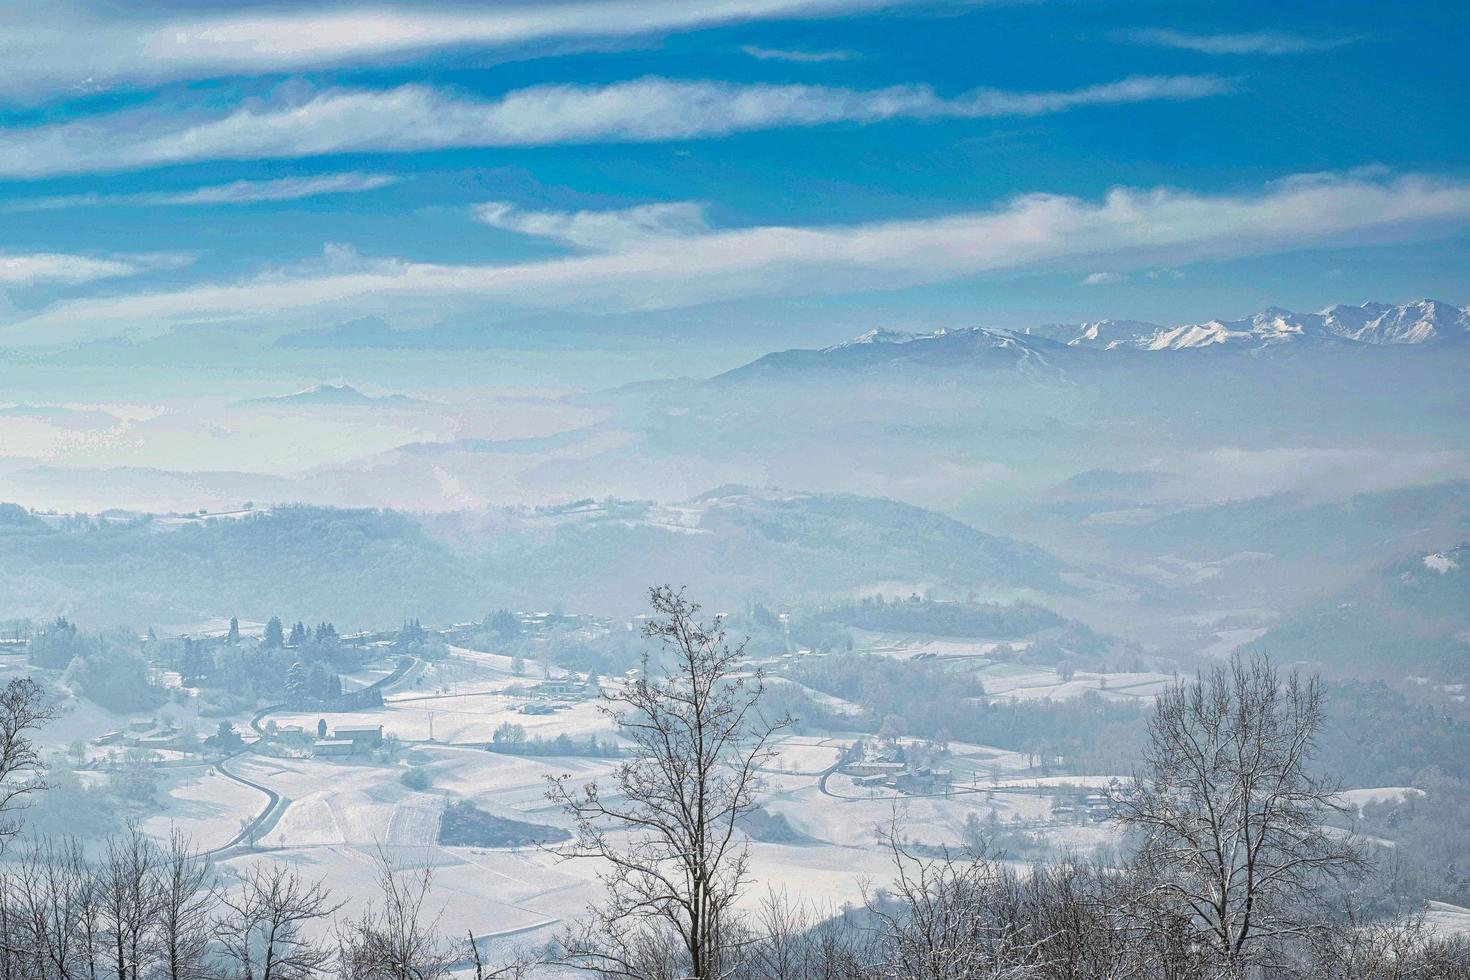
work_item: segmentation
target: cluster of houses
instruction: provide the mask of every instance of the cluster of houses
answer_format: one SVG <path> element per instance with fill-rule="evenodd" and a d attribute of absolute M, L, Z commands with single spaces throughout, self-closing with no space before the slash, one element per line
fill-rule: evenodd
<path fill-rule="evenodd" d="M 861 756 L 845 763 L 840 771 L 848 775 L 857 787 L 885 787 L 909 794 L 931 794 L 948 792 L 953 780 L 953 772 L 949 769 L 915 764 L 895 758 L 899 753 L 890 749 L 883 743 L 867 743 Z"/>
<path fill-rule="evenodd" d="M 1052 816 L 1063 820 L 1073 818 L 1091 820 L 1095 822 L 1101 822 L 1110 818 L 1113 812 L 1112 805 L 1107 794 L 1097 793 L 1088 793 L 1072 803 L 1055 803 L 1052 807 Z"/>
<path fill-rule="evenodd" d="M 155 719 L 140 719 L 132 721 L 123 729 L 105 733 L 93 739 L 93 744 L 102 747 L 119 746 L 155 750 L 179 749 L 185 747 L 187 732 L 168 720 L 160 722 Z"/>
<path fill-rule="evenodd" d="M 531 715 L 546 715 L 575 702 L 582 701 L 594 696 L 597 692 L 597 685 L 572 675 L 561 678 L 548 678 L 531 689 L 531 696 L 535 699 L 524 704 L 519 708 L 520 713 Z"/>

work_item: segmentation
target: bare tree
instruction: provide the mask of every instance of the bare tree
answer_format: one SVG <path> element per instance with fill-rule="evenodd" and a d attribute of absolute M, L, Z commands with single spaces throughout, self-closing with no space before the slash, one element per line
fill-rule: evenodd
<path fill-rule="evenodd" d="M 99 957 L 102 931 L 102 892 L 94 868 L 87 862 L 81 843 L 74 839 L 67 842 L 63 855 L 66 878 L 75 897 L 76 907 L 75 925 L 78 932 L 79 950 L 82 961 L 76 974 L 88 980 L 99 980 L 101 965 Z"/>
<path fill-rule="evenodd" d="M 792 901 L 785 893 L 770 892 L 758 907 L 749 930 L 751 934 L 739 974 L 742 980 L 864 980 L 872 974 L 868 964 L 879 961 L 872 931 L 856 928 L 848 921 L 846 912 L 823 914 L 802 903 Z"/>
<path fill-rule="evenodd" d="M 448 976 L 453 957 L 442 941 L 438 929 L 438 915 L 430 916 L 426 908 L 433 881 L 433 869 L 429 865 L 409 871 L 396 867 L 388 853 L 380 848 L 376 858 L 378 881 L 378 902 L 365 910 L 359 918 L 339 930 L 339 953 L 338 974 L 345 980 L 440 980 Z"/>
<path fill-rule="evenodd" d="M 207 980 L 211 975 L 209 957 L 213 928 L 212 918 L 218 895 L 212 867 L 207 859 L 195 850 L 187 837 L 175 829 L 153 870 L 155 903 L 155 935 L 160 975 L 168 980 Z"/>
<path fill-rule="evenodd" d="M 31 845 L 17 861 L 5 896 L 0 899 L 14 915 L 33 976 L 60 980 L 90 980 L 95 966 L 92 944 L 95 934 L 91 920 L 93 887 L 91 877 L 81 860 L 79 846 L 73 842 L 58 844 L 49 841 Z"/>
<path fill-rule="evenodd" d="M 1346 918 L 1339 929 L 1316 937 L 1303 963 L 1298 966 L 1299 972 L 1316 980 L 1470 980 L 1470 941 L 1462 936 L 1440 935 L 1428 926 L 1422 910 L 1417 913 L 1378 921 L 1362 921 L 1353 916 Z"/>
<path fill-rule="evenodd" d="M 1143 835 L 1138 861 L 1139 880 L 1147 883 L 1138 899 L 1162 920 L 1182 912 L 1198 943 L 1213 953 L 1222 974 L 1240 974 L 1248 964 L 1268 960 L 1276 946 L 1326 926 L 1321 887 L 1361 868 L 1363 859 L 1351 840 L 1323 828 L 1324 815 L 1339 809 L 1335 785 L 1313 772 L 1314 739 L 1323 722 L 1324 694 L 1319 678 L 1281 677 L 1265 656 L 1236 658 L 1160 695 L 1151 716 L 1143 770 L 1112 796 L 1117 817 Z"/>
<path fill-rule="evenodd" d="M 885 896 L 868 895 L 867 910 L 878 924 L 879 975 L 928 980 L 1014 980 L 1039 976 L 1041 945 L 1028 917 L 1022 914 L 1022 886 L 1016 875 L 998 861 L 983 854 L 949 855 L 927 861 L 907 852 L 892 834 L 888 838 L 897 874 Z"/>
<path fill-rule="evenodd" d="M 490 967 L 485 964 L 479 945 L 472 931 L 467 933 L 466 951 L 469 959 L 473 964 L 473 980 L 527 980 L 537 974 L 541 967 L 545 965 L 543 958 L 525 947 L 516 947 L 494 967 Z"/>
<path fill-rule="evenodd" d="M 287 865 L 274 864 L 253 866 L 243 877 L 237 889 L 221 902 L 225 913 L 216 928 L 233 976 L 241 980 L 309 980 L 324 971 L 332 960 L 332 952 L 314 932 L 319 922 L 331 916 L 341 905 L 331 905 L 327 890 L 319 883 L 309 883 Z"/>
<path fill-rule="evenodd" d="M 101 866 L 96 870 L 99 937 L 114 980 L 138 980 L 149 971 L 152 961 L 151 935 L 157 908 L 157 887 L 156 870 L 160 860 L 156 845 L 134 826 L 125 834 L 109 839 Z"/>
<path fill-rule="evenodd" d="M 18 677 L 0 688 L 0 853 L 19 829 L 19 823 L 11 814 L 25 805 L 26 797 L 46 786 L 41 778 L 42 764 L 31 734 L 53 716 L 52 708 L 47 704 L 42 687 L 30 677 Z"/>
<path fill-rule="evenodd" d="M 565 857 L 592 857 L 606 862 L 607 903 L 591 910 L 584 929 L 563 939 L 568 962 L 607 974 L 632 977 L 676 976 L 710 980 L 732 970 L 737 941 L 732 935 L 733 904 L 747 879 L 748 847 L 738 824 L 755 808 L 759 766 L 769 757 L 772 740 L 791 720 L 766 718 L 758 706 L 764 686 L 762 672 L 746 672 L 743 642 L 731 647 L 718 616 L 709 624 L 697 619 L 699 607 L 685 598 L 683 591 L 664 586 L 649 591 L 655 616 L 643 633 L 660 644 L 662 655 L 655 666 L 646 655 L 638 681 L 604 690 L 602 710 L 634 744 L 630 757 L 616 767 L 608 794 L 594 781 L 576 790 L 565 776 L 551 781 L 548 797 L 565 808 L 575 822 L 576 837 L 559 851 Z"/>

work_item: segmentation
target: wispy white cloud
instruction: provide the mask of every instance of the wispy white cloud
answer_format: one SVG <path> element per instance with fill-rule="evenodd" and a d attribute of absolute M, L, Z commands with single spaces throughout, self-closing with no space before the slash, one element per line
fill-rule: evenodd
<path fill-rule="evenodd" d="M 694 202 L 674 202 L 643 205 L 618 210 L 562 212 L 550 211 L 525 211 L 503 202 L 487 202 L 474 208 L 477 219 L 490 226 L 589 250 L 610 251 L 626 248 L 655 239 L 693 235 L 709 230 L 703 207 Z"/>
<path fill-rule="evenodd" d="M 1272 31 L 1235 33 L 1198 34 L 1169 29 L 1147 29 L 1127 33 L 1128 38 L 1138 43 L 1186 50 L 1215 55 L 1285 55 L 1326 51 L 1354 43 L 1360 38 L 1354 37 L 1312 37 Z"/>
<path fill-rule="evenodd" d="M 242 180 L 177 192 L 154 192 L 122 195 L 91 194 L 58 196 L 16 200 L 0 206 L 7 211 L 36 211 L 98 206 L 172 206 L 241 205 L 254 203 L 291 201 L 323 195 L 364 192 L 385 187 L 399 182 L 401 178 L 390 175 L 349 172 L 263 180 Z"/>
<path fill-rule="evenodd" d="M 979 89 L 949 99 L 920 84 L 868 90 L 802 85 L 749 85 L 652 77 L 598 87 L 551 85 L 517 90 L 493 100 L 474 100 L 416 84 L 380 91 L 332 89 L 301 102 L 250 104 L 214 120 L 186 122 L 151 110 L 135 110 L 65 123 L 0 130 L 0 176 L 19 177 L 122 170 L 212 159 L 294 158 L 341 152 L 385 152 L 457 147 L 501 147 L 575 143 L 658 141 L 710 137 L 768 128 L 915 119 L 1035 116 L 1089 106 L 1200 98 L 1228 91 L 1230 83 L 1215 76 L 1153 76 L 1132 78 L 1066 91 L 1031 92 Z"/>
<path fill-rule="evenodd" d="M 64 253 L 34 252 L 30 253 L 0 253 L 0 288 L 25 287 L 44 284 L 77 285 L 104 279 L 132 276 L 162 268 L 173 268 L 190 263 L 191 257 L 173 254 L 100 257 Z"/>
<path fill-rule="evenodd" d="M 40 5 L 12 1 L 17 10 L 8 18 L 0 1 L 0 18 L 8 23 L 0 38 L 0 95 L 29 98 L 54 92 L 169 80 L 289 72 L 330 65 L 404 59 L 429 51 L 458 47 L 496 48 L 556 41 L 623 37 L 693 30 L 725 24 L 795 18 L 837 17 L 903 5 L 914 0 L 611 0 L 567 0 L 471 6 L 439 2 L 339 6 L 323 10 L 249 9 L 221 12 L 218 6 L 190 12 L 140 13 L 110 18 L 61 1 Z"/>
<path fill-rule="evenodd" d="M 349 172 L 303 177 L 292 177 L 261 181 L 241 180 L 179 193 L 157 195 L 158 203 L 175 205 L 242 204 L 287 201 L 323 195 L 364 192 L 382 188 L 398 182 L 399 178 L 389 175 Z"/>
<path fill-rule="evenodd" d="M 1111 285 L 1126 281 L 1127 276 L 1114 272 L 1094 272 L 1084 277 L 1080 284 L 1087 286 Z"/>
<path fill-rule="evenodd" d="M 753 45 L 744 45 L 741 50 L 746 54 L 759 60 L 771 60 L 795 63 L 822 63 L 854 60 L 859 56 L 856 52 L 845 50 L 807 50 L 770 48 Z"/>
<path fill-rule="evenodd" d="M 1430 238 L 1470 225 L 1470 181 L 1413 176 L 1390 178 L 1320 174 L 1287 179 L 1246 195 L 1204 195 L 1171 189 L 1115 189 L 1098 201 L 1046 194 L 1023 195 L 992 209 L 917 220 L 805 228 L 774 226 L 660 236 L 612 251 L 504 265 L 444 265 L 398 260 L 359 260 L 339 250 L 330 263 L 238 282 L 127 296 L 67 301 L 0 329 L 0 345 L 162 331 L 200 321 L 295 322 L 323 307 L 392 315 L 488 302 L 518 308 L 635 311 L 679 307 L 727 299 L 842 294 L 904 288 L 990 273 L 1086 267 L 1104 257 L 1114 269 L 1147 269 L 1173 263 Z"/>

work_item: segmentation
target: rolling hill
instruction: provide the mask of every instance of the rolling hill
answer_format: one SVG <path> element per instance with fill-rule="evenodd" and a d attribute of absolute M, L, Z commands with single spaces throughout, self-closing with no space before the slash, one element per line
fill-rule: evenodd
<path fill-rule="evenodd" d="M 0 515 L 0 618 L 67 616 L 90 627 L 184 625 L 220 616 L 326 619 L 355 626 L 393 627 L 412 615 L 433 623 L 479 619 L 495 608 L 569 608 L 626 615 L 642 611 L 646 587 L 663 582 L 685 584 L 709 606 L 853 595 L 880 587 L 894 593 L 935 588 L 1005 597 L 1063 591 L 1060 562 L 1037 548 L 984 533 L 922 508 L 872 498 L 771 492 L 729 487 L 674 506 L 609 500 L 542 509 L 510 508 L 419 517 L 398 512 L 293 506 L 231 519 L 163 519 L 145 515 L 114 515 L 107 520 L 43 518 L 9 506 Z"/>

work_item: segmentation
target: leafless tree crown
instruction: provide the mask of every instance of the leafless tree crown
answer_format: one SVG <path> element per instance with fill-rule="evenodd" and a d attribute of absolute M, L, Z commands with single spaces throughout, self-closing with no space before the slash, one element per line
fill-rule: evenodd
<path fill-rule="evenodd" d="M 658 659 L 645 656 L 640 678 L 604 693 L 603 711 L 633 744 L 630 755 L 615 768 L 609 789 L 593 781 L 577 789 L 564 777 L 553 780 L 548 794 L 575 820 L 576 837 L 560 850 L 565 857 L 592 857 L 606 862 L 607 903 L 590 911 L 586 927 L 564 938 L 569 961 L 607 973 L 632 977 L 662 976 L 719 977 L 733 969 L 737 950 L 734 903 L 748 876 L 748 847 L 738 824 L 757 804 L 758 767 L 769 757 L 773 738 L 790 723 L 787 718 L 770 719 L 761 714 L 762 673 L 746 669 L 743 643 L 731 645 L 718 617 L 708 623 L 698 620 L 699 607 L 670 586 L 649 592 L 655 615 L 643 632 L 658 644 Z"/>
<path fill-rule="evenodd" d="M 1264 655 L 1236 658 L 1160 695 L 1150 720 L 1142 770 L 1113 798 L 1118 818 L 1142 834 L 1138 878 L 1148 884 L 1138 897 L 1160 917 L 1183 913 L 1203 944 L 1234 970 L 1261 959 L 1284 940 L 1303 937 L 1326 924 L 1325 887 L 1360 869 L 1364 861 L 1351 839 L 1323 828 L 1324 816 L 1340 808 L 1336 785 L 1313 771 L 1314 739 L 1323 722 L 1325 696 L 1321 680 L 1290 673 L 1283 678 Z"/>

